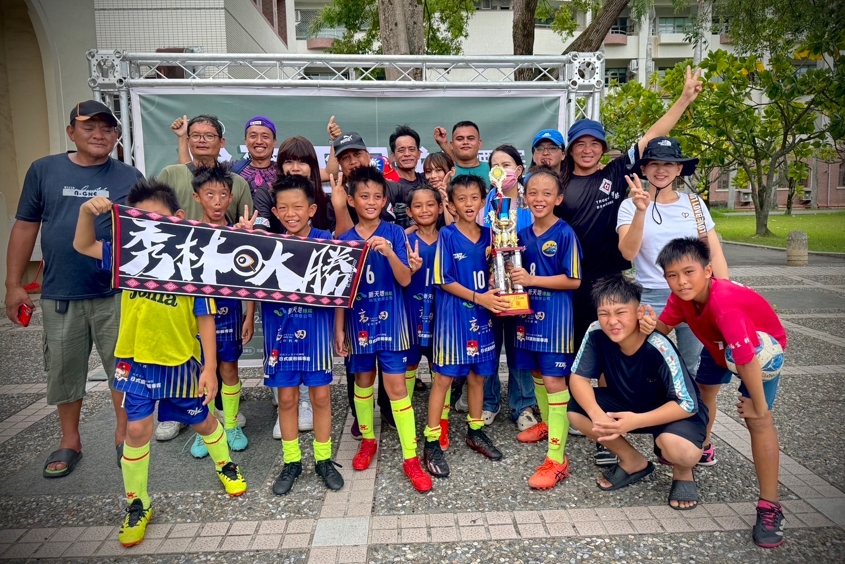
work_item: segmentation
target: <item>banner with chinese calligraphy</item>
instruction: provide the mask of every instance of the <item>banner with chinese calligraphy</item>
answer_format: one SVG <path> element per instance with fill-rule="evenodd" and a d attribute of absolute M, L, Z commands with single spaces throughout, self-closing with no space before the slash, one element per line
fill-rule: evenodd
<path fill-rule="evenodd" d="M 189 295 L 291 303 L 306 303 L 314 306 L 347 307 L 354 300 L 358 285 L 358 265 L 363 264 L 368 247 L 361 243 L 324 240 L 241 230 L 156 214 L 116 205 L 113 214 L 114 243 L 113 286 L 117 288 Z"/>

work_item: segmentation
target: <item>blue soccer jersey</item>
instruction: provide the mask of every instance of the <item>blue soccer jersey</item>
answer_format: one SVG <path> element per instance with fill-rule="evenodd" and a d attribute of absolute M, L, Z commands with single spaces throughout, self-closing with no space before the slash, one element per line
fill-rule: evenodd
<path fill-rule="evenodd" d="M 404 290 L 406 308 L 409 321 L 410 344 L 429 348 L 432 344 L 432 334 L 434 314 L 434 287 L 433 280 L 436 249 L 436 242 L 430 245 L 423 240 L 417 233 L 413 233 L 407 237 L 409 244 L 412 249 L 419 244 L 419 255 L 423 262 L 422 267 L 413 274 L 410 284 Z"/>
<path fill-rule="evenodd" d="M 217 313 L 215 316 L 216 338 L 216 343 L 221 343 L 238 341 L 242 340 L 243 319 L 242 308 L 240 300 L 222 298 L 216 298 L 217 308 Z"/>
<path fill-rule="evenodd" d="M 434 363 L 438 365 L 460 365 L 481 363 L 495 358 L 495 345 L 490 312 L 480 305 L 461 299 L 442 289 L 440 285 L 457 283 L 472 291 L 483 293 L 488 292 L 489 260 L 491 236 L 489 228 L 481 227 L 481 236 L 477 242 L 472 242 L 453 224 L 442 229 L 439 234 L 435 260 L 434 277 L 436 306 L 434 328 Z"/>
<path fill-rule="evenodd" d="M 273 375 L 279 372 L 311 372 L 332 370 L 335 308 L 262 302 L 261 306 L 264 337 L 264 362 L 265 374 Z M 332 239 L 331 233 L 311 227 L 308 238 Z"/>
<path fill-rule="evenodd" d="M 572 291 L 530 287 L 525 289 L 529 295 L 529 307 L 535 312 L 530 315 L 525 315 L 517 317 L 517 347 L 538 352 L 561 353 L 575 353 L 572 304 Z M 571 278 L 581 278 L 580 259 L 580 245 L 572 228 L 564 220 L 559 220 L 541 236 L 536 235 L 532 226 L 523 229 L 518 233 L 519 243 L 524 249 L 522 256 L 523 267 L 532 275 L 541 276 L 554 276 L 564 274 Z"/>
<path fill-rule="evenodd" d="M 370 251 L 359 275 L 359 286 L 357 295 L 353 306 L 345 312 L 345 325 L 347 345 L 351 354 L 370 354 L 380 351 L 400 351 L 409 349 L 408 323 L 403 296 L 403 289 L 396 280 L 388 259 L 378 252 Z M 407 239 L 403 229 L 397 225 L 381 221 L 373 234 L 387 240 L 403 264 L 408 265 L 407 251 L 406 247 Z M 337 238 L 343 241 L 364 241 L 354 227 Z"/>

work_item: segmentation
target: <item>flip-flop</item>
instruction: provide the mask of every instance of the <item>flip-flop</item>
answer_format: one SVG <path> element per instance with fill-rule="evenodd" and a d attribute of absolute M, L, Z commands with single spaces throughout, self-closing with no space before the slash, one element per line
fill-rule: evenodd
<path fill-rule="evenodd" d="M 604 491 L 611 491 L 623 488 L 640 481 L 653 472 L 655 468 L 652 462 L 649 461 L 643 470 L 630 474 L 616 464 L 607 469 L 603 472 L 603 476 L 607 481 L 611 483 L 611 487 L 603 487 L 597 484 L 598 488 Z"/>
<path fill-rule="evenodd" d="M 69 448 L 62 448 L 51 453 L 45 464 L 43 472 L 43 477 L 48 478 L 59 478 L 67 476 L 72 472 L 76 465 L 82 457 L 82 453 Z M 64 462 L 67 466 L 61 470 L 52 470 L 48 469 L 49 465 L 58 462 Z"/>
<path fill-rule="evenodd" d="M 125 442 L 121 442 L 116 446 L 117 462 L 118 468 L 122 470 L 122 462 L 124 447 Z"/>
<path fill-rule="evenodd" d="M 695 480 L 691 481 L 673 480 L 668 499 L 669 502 L 674 501 L 681 502 L 695 502 L 695 504 L 689 507 L 673 506 L 669 503 L 669 506 L 673 509 L 682 511 L 696 508 L 700 499 L 697 492 L 697 486 Z"/>

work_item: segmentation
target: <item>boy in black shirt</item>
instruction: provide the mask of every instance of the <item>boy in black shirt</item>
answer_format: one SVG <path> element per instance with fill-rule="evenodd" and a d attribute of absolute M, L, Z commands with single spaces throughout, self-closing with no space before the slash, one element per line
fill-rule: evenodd
<path fill-rule="evenodd" d="M 591 439 L 604 445 L 618 457 L 619 462 L 607 469 L 597 481 L 598 488 L 606 491 L 619 489 L 641 480 L 654 471 L 654 466 L 623 437 L 628 433 L 649 433 L 653 435 L 656 453 L 673 464 L 673 481 L 669 496 L 669 506 L 678 510 L 694 509 L 699 500 L 692 470 L 700 458 L 706 431 L 707 407 L 700 401 L 699 392 L 671 341 L 660 333 L 644 334 L 639 331 L 639 321 L 645 312 L 640 302 L 642 287 L 619 275 L 612 275 L 596 281 L 591 296 L 598 312 L 598 321 L 591 325 L 573 364 L 570 385 L 572 400 L 568 408 L 569 422 Z M 598 379 L 604 373 L 608 387 L 593 389 L 590 379 Z"/>

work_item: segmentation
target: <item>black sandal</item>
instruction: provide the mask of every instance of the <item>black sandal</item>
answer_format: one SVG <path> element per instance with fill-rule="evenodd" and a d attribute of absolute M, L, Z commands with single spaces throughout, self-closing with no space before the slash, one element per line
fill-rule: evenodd
<path fill-rule="evenodd" d="M 611 483 L 611 487 L 603 487 L 597 483 L 598 488 L 604 491 L 609 491 L 618 490 L 640 481 L 653 472 L 655 468 L 652 462 L 649 461 L 643 470 L 630 474 L 623 469 L 617 463 L 605 470 L 602 474 L 607 481 Z"/>
<path fill-rule="evenodd" d="M 695 480 L 689 481 L 673 480 L 668 497 L 668 501 L 687 502 L 695 502 L 695 505 L 687 507 L 675 506 L 669 505 L 672 509 L 684 511 L 693 509 L 697 507 L 700 500 L 697 490 L 697 486 Z"/>
<path fill-rule="evenodd" d="M 43 478 L 60 478 L 69 475 L 74 469 L 76 465 L 82 457 L 82 452 L 67 448 L 61 448 L 51 453 L 46 461 L 43 472 Z M 49 470 L 48 465 L 62 461 L 67 466 L 60 470 Z"/>

